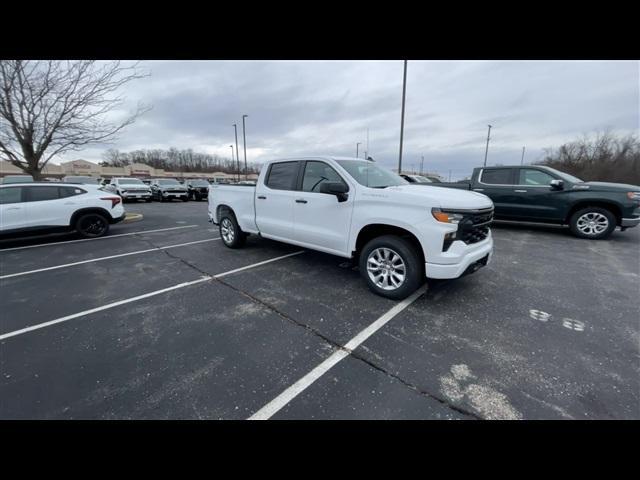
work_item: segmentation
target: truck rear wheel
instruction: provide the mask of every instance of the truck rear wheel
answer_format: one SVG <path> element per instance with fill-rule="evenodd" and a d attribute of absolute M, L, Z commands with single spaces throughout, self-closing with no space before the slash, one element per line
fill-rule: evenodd
<path fill-rule="evenodd" d="M 364 247 L 360 255 L 359 265 L 360 271 L 368 286 L 373 292 L 384 297 L 398 300 L 406 298 L 420 286 L 424 279 L 424 266 L 414 246 L 403 238 L 393 235 L 385 235 L 370 240 Z"/>
<path fill-rule="evenodd" d="M 219 226 L 220 237 L 225 245 L 230 248 L 241 248 L 245 243 L 247 235 L 241 230 L 233 213 L 231 212 L 226 212 L 221 215 Z"/>
<path fill-rule="evenodd" d="M 570 223 L 570 229 L 572 234 L 580 238 L 593 239 L 603 239 L 609 236 L 615 230 L 616 224 L 616 219 L 613 213 L 609 210 L 599 207 L 587 207 L 577 211 L 571 216 Z"/>

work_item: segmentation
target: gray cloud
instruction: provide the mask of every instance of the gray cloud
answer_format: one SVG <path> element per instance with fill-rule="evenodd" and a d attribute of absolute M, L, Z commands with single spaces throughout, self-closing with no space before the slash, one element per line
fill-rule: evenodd
<path fill-rule="evenodd" d="M 283 156 L 326 154 L 355 155 L 356 142 L 366 143 L 366 129 L 369 128 L 369 153 L 386 167 L 397 165 L 402 81 L 402 62 L 292 61 L 153 61 L 140 64 L 151 72 L 150 77 L 129 86 L 125 92 L 131 108 L 139 101 L 152 104 L 154 108 L 126 131 L 114 145 L 103 145 L 66 155 L 56 161 L 80 158 L 99 160 L 103 149 L 114 147 L 124 151 L 136 148 L 190 148 L 226 156 L 234 139 L 232 123 L 238 122 L 241 143 L 241 114 L 247 113 L 247 144 L 249 161 L 262 161 Z M 519 163 L 522 145 L 526 145 L 528 161 L 540 158 L 544 148 L 558 145 L 586 133 L 609 128 L 622 133 L 637 132 L 639 127 L 639 63 L 627 61 L 410 61 L 408 66 L 407 103 L 405 122 L 404 165 L 418 168 L 421 155 L 429 169 L 458 179 L 483 161 L 487 124 L 493 124 L 489 163 Z"/>

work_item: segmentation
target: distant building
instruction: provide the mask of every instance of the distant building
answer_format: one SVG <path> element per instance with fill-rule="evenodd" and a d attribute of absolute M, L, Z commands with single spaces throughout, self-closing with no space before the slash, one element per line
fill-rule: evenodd
<path fill-rule="evenodd" d="M 79 159 L 62 163 L 58 165 L 49 163 L 45 167 L 42 173 L 44 177 L 59 179 L 68 175 L 78 175 L 109 179 L 115 177 L 158 178 L 164 177 L 177 179 L 186 178 L 193 178 L 212 179 L 216 181 L 231 181 L 236 179 L 238 175 L 221 172 L 184 172 L 166 171 L 162 169 L 156 169 L 146 164 L 136 163 L 122 167 L 105 167 L 93 162 Z M 23 171 L 9 162 L 0 160 L 0 176 L 25 174 Z M 248 174 L 248 180 L 257 180 L 257 174 Z M 244 181 L 244 175 L 240 174 L 240 179 Z"/>

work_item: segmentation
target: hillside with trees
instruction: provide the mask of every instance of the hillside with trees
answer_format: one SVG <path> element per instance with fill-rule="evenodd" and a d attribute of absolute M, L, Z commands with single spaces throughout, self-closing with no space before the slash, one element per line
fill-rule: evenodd
<path fill-rule="evenodd" d="M 121 167 L 135 163 L 142 163 L 158 169 L 163 169 L 167 171 L 196 172 L 213 173 L 211 172 L 238 173 L 238 167 L 235 160 L 205 153 L 195 152 L 191 149 L 178 150 L 174 147 L 167 150 L 159 149 L 145 149 L 126 152 L 121 152 L 115 149 L 110 149 L 103 154 L 103 160 L 100 164 L 104 166 Z M 260 164 L 254 163 L 247 163 L 247 173 L 259 173 Z M 240 158 L 239 172 L 244 174 L 244 159 Z"/>
<path fill-rule="evenodd" d="M 547 149 L 544 158 L 536 163 L 549 166 L 576 176 L 586 181 L 604 181 L 640 185 L 640 143 L 636 135 L 618 136 L 608 131 L 594 136 L 585 136 L 580 139 L 565 144 L 556 149 Z"/>

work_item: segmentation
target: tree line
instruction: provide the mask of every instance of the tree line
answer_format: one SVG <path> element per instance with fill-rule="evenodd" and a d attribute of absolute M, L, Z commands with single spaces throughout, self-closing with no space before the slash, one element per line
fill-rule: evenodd
<path fill-rule="evenodd" d="M 116 149 L 108 149 L 103 155 L 101 166 L 122 167 L 136 163 L 148 165 L 156 169 L 163 169 L 169 171 L 213 173 L 214 172 L 222 172 L 231 174 L 240 173 L 244 174 L 244 161 L 240 158 L 239 167 L 235 159 L 220 156 L 213 154 L 195 152 L 191 149 L 185 149 L 169 148 L 168 150 L 160 149 L 143 149 L 126 152 L 121 152 Z M 255 163 L 247 163 L 247 174 L 259 173 L 261 164 Z"/>
<path fill-rule="evenodd" d="M 536 162 L 576 176 L 586 181 L 604 181 L 640 185 L 640 142 L 636 135 L 617 136 L 609 131 L 604 131 L 591 136 L 587 135 L 577 140 L 564 144 L 556 149 L 546 149 L 544 158 Z"/>

